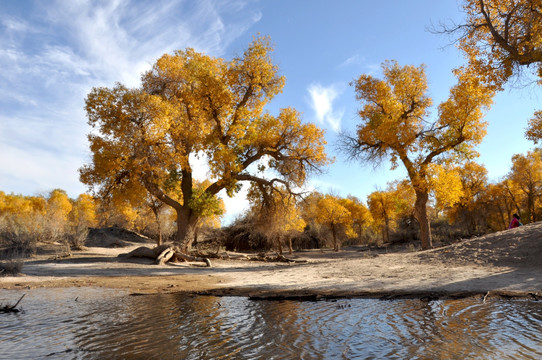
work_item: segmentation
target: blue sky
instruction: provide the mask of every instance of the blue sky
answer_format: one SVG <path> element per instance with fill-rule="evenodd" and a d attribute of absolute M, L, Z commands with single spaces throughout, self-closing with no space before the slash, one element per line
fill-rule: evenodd
<path fill-rule="evenodd" d="M 228 59 L 241 54 L 256 34 L 269 35 L 275 46 L 274 60 L 287 80 L 283 93 L 274 99 L 267 109 L 274 114 L 282 107 L 291 106 L 302 112 L 304 121 L 313 122 L 326 130 L 328 153 L 337 158 L 324 175 L 312 178 L 310 185 L 322 192 L 333 192 L 341 196 L 354 195 L 365 201 L 368 194 L 378 189 L 384 189 L 388 181 L 404 177 L 402 169 L 391 171 L 387 165 L 375 170 L 369 165 L 347 162 L 333 151 L 338 131 L 354 129 L 357 122 L 355 94 L 349 82 L 363 73 L 379 76 L 380 63 L 393 58 L 401 64 L 426 64 L 430 95 L 436 105 L 447 98 L 449 88 L 455 83 L 451 70 L 464 62 L 462 56 L 450 43 L 450 39 L 426 31 L 432 24 L 461 19 L 460 3 L 455 1 L 413 0 L 386 0 L 298 1 L 284 0 L 254 1 L 232 0 L 140 1 L 118 0 L 88 1 L 79 0 L 51 1 L 4 0 L 0 2 L 0 191 L 29 195 L 43 194 L 55 188 L 65 189 L 72 198 L 87 190 L 78 180 L 77 169 L 90 159 L 86 135 L 89 131 L 84 111 L 84 99 L 93 86 L 113 86 L 115 82 L 137 87 L 140 75 L 163 53 L 191 47 L 211 55 Z M 511 155 L 530 150 L 534 145 L 523 138 L 528 119 L 539 106 L 541 90 L 535 86 L 508 88 L 495 98 L 495 103 L 485 119 L 489 122 L 488 135 L 478 149 L 492 181 L 497 181 L 509 171 Z M 226 201 L 229 220 L 241 211 L 246 203 L 239 198 Z"/>

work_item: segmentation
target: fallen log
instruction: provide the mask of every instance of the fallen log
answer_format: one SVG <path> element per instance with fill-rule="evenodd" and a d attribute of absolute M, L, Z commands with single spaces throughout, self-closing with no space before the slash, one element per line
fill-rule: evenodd
<path fill-rule="evenodd" d="M 159 254 L 156 258 L 155 263 L 158 265 L 162 265 L 169 261 L 175 254 L 176 253 L 174 248 L 172 247 L 168 247 Z"/>
<path fill-rule="evenodd" d="M 117 256 L 128 258 L 136 257 L 141 258 L 149 258 L 154 260 L 156 265 L 161 265 L 165 264 L 169 262 L 181 261 L 185 261 L 204 262 L 208 267 L 212 267 L 211 261 L 207 258 L 197 257 L 192 256 L 182 253 L 176 248 L 169 245 L 161 245 L 151 249 L 151 248 L 143 246 L 135 249 L 128 253 L 120 254 Z"/>
<path fill-rule="evenodd" d="M 185 261 L 189 261 L 204 262 L 206 263 L 208 267 L 212 267 L 211 261 L 207 258 L 196 257 L 185 254 L 178 252 L 176 252 L 174 256 Z"/>
<path fill-rule="evenodd" d="M 130 258 L 134 257 L 139 258 L 148 258 L 155 259 L 157 255 L 156 254 L 155 249 L 148 248 L 148 247 L 143 246 L 137 248 L 133 250 L 128 253 L 123 253 L 118 255 L 118 257 L 123 257 Z"/>

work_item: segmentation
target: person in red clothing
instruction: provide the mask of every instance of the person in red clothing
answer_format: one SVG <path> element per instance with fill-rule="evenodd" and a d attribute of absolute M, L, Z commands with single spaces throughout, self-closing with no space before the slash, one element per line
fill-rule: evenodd
<path fill-rule="evenodd" d="M 520 218 L 518 214 L 516 213 L 512 215 L 514 216 L 513 217 L 508 229 L 511 229 L 517 227 L 522 226 L 522 223 L 520 222 Z"/>

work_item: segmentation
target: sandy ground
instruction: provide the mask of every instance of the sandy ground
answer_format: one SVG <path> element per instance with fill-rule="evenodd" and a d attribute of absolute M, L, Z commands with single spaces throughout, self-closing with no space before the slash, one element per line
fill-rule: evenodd
<path fill-rule="evenodd" d="M 142 244 L 124 243 L 122 248 L 90 247 L 67 258 L 54 260 L 50 255 L 42 255 L 25 261 L 22 275 L 0 277 L 0 289 L 13 289 L 22 290 L 40 287 L 75 287 L 90 286 L 123 289 L 132 293 L 185 292 L 205 294 L 287 298 L 296 297 L 374 297 L 392 298 L 397 297 L 459 297 L 477 295 L 486 296 L 518 296 L 542 299 L 542 222 L 461 242 L 448 246 L 426 251 L 367 250 L 362 247 L 347 248 L 337 253 L 330 250 L 298 251 L 288 257 L 300 263 L 273 263 L 256 261 L 211 259 L 213 267 L 204 267 L 199 263 L 186 263 L 179 265 L 153 265 L 151 260 L 116 257 L 121 253 L 125 253 Z"/>

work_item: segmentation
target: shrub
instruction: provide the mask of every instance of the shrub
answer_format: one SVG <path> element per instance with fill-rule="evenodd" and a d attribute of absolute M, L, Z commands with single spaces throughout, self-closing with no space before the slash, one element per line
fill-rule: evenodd
<path fill-rule="evenodd" d="M 12 258 L 10 259 L 4 260 L 0 260 L 0 275 L 4 276 L 7 275 L 15 275 L 21 272 L 21 271 L 23 267 L 24 263 L 23 259 L 19 258 Z"/>
<path fill-rule="evenodd" d="M 30 256 L 36 253 L 37 241 L 39 235 L 34 225 L 30 219 L 17 217 L 12 215 L 5 215 L 0 218 L 0 247 L 2 250 L 3 258 L 14 256 L 16 254 L 22 257 Z"/>

